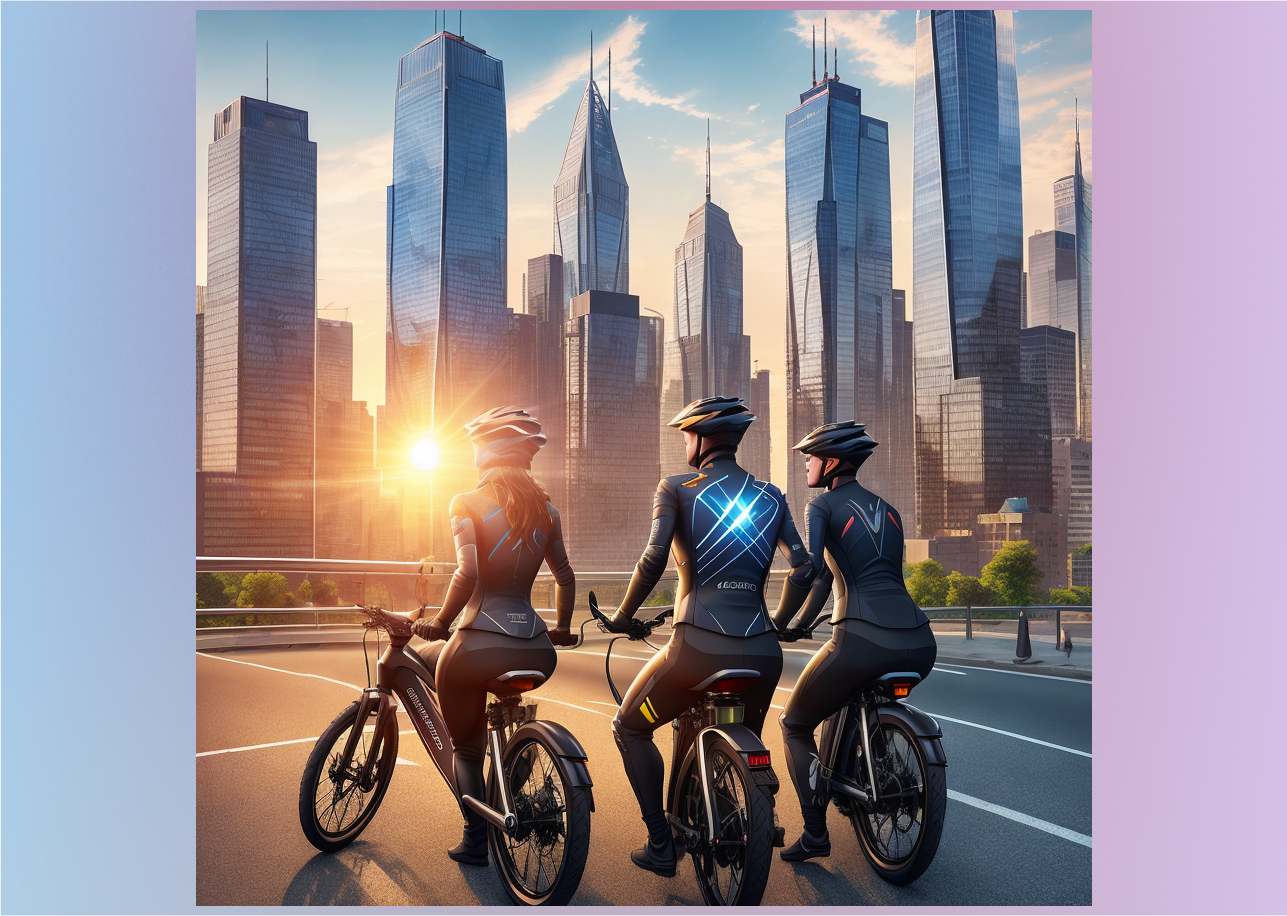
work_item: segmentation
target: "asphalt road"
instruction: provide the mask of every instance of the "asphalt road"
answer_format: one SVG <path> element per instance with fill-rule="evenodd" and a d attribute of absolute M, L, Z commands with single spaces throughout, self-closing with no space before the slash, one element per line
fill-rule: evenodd
<path fill-rule="evenodd" d="M 316 737 L 367 682 L 361 650 L 355 645 L 226 650 L 197 654 L 197 887 L 197 905 L 504 905 L 508 901 L 493 869 L 456 865 L 444 851 L 458 841 L 462 821 L 456 803 L 404 717 L 398 765 L 381 809 L 360 839 L 335 855 L 317 853 L 300 831 L 296 806 L 299 778 Z M 942 841 L 931 868 L 911 887 L 895 888 L 879 879 L 864 860 L 850 826 L 833 808 L 828 815 L 834 852 L 829 858 L 791 866 L 775 858 L 764 905 L 1088 905 L 1091 901 L 1091 682 L 944 665 L 914 691 L 910 702 L 940 719 L 948 761 L 949 799 Z M 633 868 L 627 854 L 643 840 L 643 826 L 609 729 L 613 700 L 603 677 L 603 640 L 578 650 L 561 650 L 556 675 L 537 692 L 541 717 L 560 721 L 578 737 L 588 752 L 596 805 L 588 863 L 573 905 L 701 905 L 696 881 L 687 862 L 672 880 Z M 772 715 L 764 736 L 783 784 L 776 805 L 789 842 L 801 831 L 801 814 L 784 767 L 780 732 Z M 613 676 L 624 687 L 651 651 L 645 646 L 622 642 L 614 649 Z M 778 701 L 780 705 L 811 653 L 803 643 L 788 648 Z M 670 728 L 661 728 L 656 739 L 669 767 Z"/>

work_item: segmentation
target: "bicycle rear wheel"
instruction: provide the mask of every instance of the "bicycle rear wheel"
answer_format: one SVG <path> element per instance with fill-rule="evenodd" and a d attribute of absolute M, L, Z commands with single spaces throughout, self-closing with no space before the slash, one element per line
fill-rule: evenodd
<path fill-rule="evenodd" d="M 772 800 L 765 791 L 756 785 L 744 760 L 721 734 L 697 737 L 706 742 L 716 840 L 714 846 L 704 839 L 700 848 L 689 849 L 703 901 L 708 905 L 731 906 L 753 906 L 759 904 L 767 883 L 771 862 L 774 825 Z M 676 815 L 684 825 L 706 838 L 708 822 L 701 784 L 698 754 L 693 753 L 679 783 Z"/>
<path fill-rule="evenodd" d="M 590 833 L 590 804 L 587 789 L 573 784 L 557 751 L 538 735 L 519 733 L 505 750 L 502 776 L 508 784 L 518 827 L 512 837 L 497 827 L 489 825 L 488 834 L 492 859 L 510 899 L 521 905 L 566 905 L 579 886 L 588 853 Z M 502 804 L 494 772 L 489 780 L 489 803 L 499 811 Z"/>
<path fill-rule="evenodd" d="M 398 739 L 396 716 L 389 717 L 379 744 L 378 757 L 373 765 L 368 786 L 359 785 L 359 774 L 374 744 L 374 734 L 368 723 L 359 737 L 350 761 L 344 766 L 341 759 L 351 731 L 356 721 L 359 703 L 354 702 L 337 717 L 320 736 L 309 757 L 301 779 L 298 805 L 301 826 L 310 843 L 323 852 L 334 852 L 351 843 L 365 828 L 376 812 L 390 783 L 397 755 Z"/>
<path fill-rule="evenodd" d="M 856 803 L 849 806 L 850 819 L 866 857 L 873 868 L 884 880 L 902 887 L 916 880 L 931 864 L 941 837 L 946 805 L 946 780 L 943 766 L 929 766 L 921 740 L 898 721 L 885 721 L 871 735 L 870 740 L 879 799 L 872 812 L 865 812 Z M 870 780 L 865 763 L 860 756 L 852 763 L 855 777 L 861 787 L 870 794 Z"/>

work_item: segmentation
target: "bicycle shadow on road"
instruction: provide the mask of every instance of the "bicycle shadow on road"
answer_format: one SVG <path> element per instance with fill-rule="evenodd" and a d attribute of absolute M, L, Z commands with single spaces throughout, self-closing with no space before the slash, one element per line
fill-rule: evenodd
<path fill-rule="evenodd" d="M 295 875 L 282 898 L 281 905 L 292 906 L 314 905 L 383 906 L 414 905 L 458 905 L 465 901 L 440 899 L 433 886 L 422 881 L 404 861 L 381 845 L 359 840 L 337 853 L 317 853 Z"/>
<path fill-rule="evenodd" d="M 486 867 L 462 865 L 458 866 L 462 876 L 477 899 L 478 904 L 484 906 L 513 906 L 512 902 L 506 893 L 493 863 Z M 584 879 L 568 905 L 573 906 L 593 906 L 600 907 L 615 905 L 590 888 Z"/>

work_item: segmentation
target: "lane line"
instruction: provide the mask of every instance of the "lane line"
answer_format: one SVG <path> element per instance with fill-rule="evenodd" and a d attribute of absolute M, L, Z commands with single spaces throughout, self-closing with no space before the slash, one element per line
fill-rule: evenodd
<path fill-rule="evenodd" d="M 611 718 L 608 714 L 595 710 L 549 697 L 532 694 L 525 694 L 525 697 L 538 701 L 549 702 L 588 712 L 593 714 Z"/>
<path fill-rule="evenodd" d="M 1014 810 L 1010 809 L 964 794 L 949 788 L 947 794 L 949 799 L 969 805 L 1084 846 L 1088 848 L 1092 848 L 1092 837 Z"/>
<path fill-rule="evenodd" d="M 196 656 L 237 664 L 249 666 L 271 671 L 321 680 L 358 691 L 367 689 L 357 685 L 315 674 L 292 671 L 225 657 L 196 652 Z"/>
<path fill-rule="evenodd" d="M 924 711 L 929 715 L 935 718 L 995 733 L 1080 756 L 1091 759 L 1091 753 L 1041 740 L 973 722 L 958 719 L 937 713 Z"/>
<path fill-rule="evenodd" d="M 317 741 L 320 736 L 315 736 L 310 738 L 305 738 L 254 745 L 222 749 L 196 753 L 196 758 L 277 747 Z M 400 736 L 414 733 L 413 729 L 398 732 Z M 412 765 L 420 765 L 410 761 L 405 761 L 399 756 L 398 762 L 406 762 Z"/>
<path fill-rule="evenodd" d="M 962 676 L 968 676 L 966 672 L 950 670 L 936 666 L 932 669 L 941 673 Z"/>
<path fill-rule="evenodd" d="M 1064 682 L 1082 683 L 1089 686 L 1093 683 L 1090 679 L 1037 674 L 1033 673 L 1012 671 L 981 666 L 957 665 L 950 663 L 938 663 L 940 664 L 966 668 L 972 671 L 985 671 L 1000 674 L 1052 680 Z"/>

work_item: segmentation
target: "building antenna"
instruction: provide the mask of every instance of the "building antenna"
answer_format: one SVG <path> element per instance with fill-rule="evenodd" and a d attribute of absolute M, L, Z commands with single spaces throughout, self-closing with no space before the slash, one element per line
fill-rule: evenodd
<path fill-rule="evenodd" d="M 269 97 L 269 44 L 266 39 L 265 46 L 265 101 L 268 101 Z"/>
<path fill-rule="evenodd" d="M 826 60 L 827 36 L 827 21 L 824 16 L 824 44 L 823 51 L 824 73 L 824 82 L 828 80 L 828 74 Z"/>
<path fill-rule="evenodd" d="M 711 176 L 710 153 L 710 119 L 707 117 L 707 132 L 706 155 L 706 200 L 709 204 L 711 197 Z"/>
<path fill-rule="evenodd" d="M 438 12 L 435 8 L 435 19 L 434 32 L 435 36 L 439 31 L 438 26 Z"/>
<path fill-rule="evenodd" d="M 1075 141 L 1079 146 L 1079 119 L 1078 100 L 1075 96 Z"/>
<path fill-rule="evenodd" d="M 593 32 L 591 29 L 590 38 L 590 81 L 593 82 L 593 71 L 594 67 L 593 60 Z"/>
<path fill-rule="evenodd" d="M 813 25 L 812 40 L 812 78 L 813 86 L 817 87 L 816 70 L 816 24 Z"/>
<path fill-rule="evenodd" d="M 462 39 L 463 37 L 463 9 L 458 11 L 458 31 Z"/>
<path fill-rule="evenodd" d="M 838 81 L 839 80 L 838 71 L 838 51 L 834 45 L 833 48 L 833 78 Z"/>
<path fill-rule="evenodd" d="M 611 117 L 611 46 L 609 46 L 608 57 L 608 112 L 609 120 Z"/>

